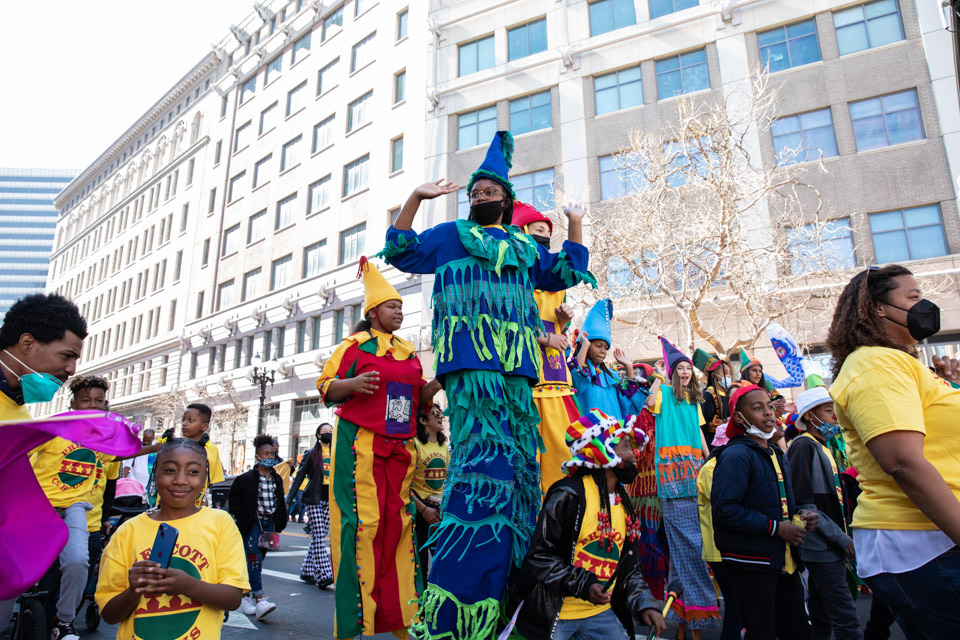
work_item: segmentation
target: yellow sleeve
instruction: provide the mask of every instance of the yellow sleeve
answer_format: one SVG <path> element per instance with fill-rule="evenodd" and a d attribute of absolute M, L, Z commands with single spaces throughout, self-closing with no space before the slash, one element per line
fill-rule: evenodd
<path fill-rule="evenodd" d="M 133 527 L 137 526 L 132 520 L 123 525 L 114 533 L 101 557 L 99 574 L 95 596 L 96 603 L 102 609 L 114 598 L 127 589 L 129 585 L 128 572 L 133 563 L 132 559 L 126 555 L 133 549 Z"/>
<path fill-rule="evenodd" d="M 106 461 L 104 464 L 105 468 L 105 476 L 107 480 L 116 480 L 119 478 L 120 468 L 120 462 L 115 460 L 110 461 Z"/>
<path fill-rule="evenodd" d="M 216 548 L 217 583 L 230 585 L 246 591 L 250 588 L 247 571 L 246 558 L 242 538 L 233 519 L 225 512 L 217 510 L 210 510 L 220 515 L 219 543 Z"/>
<path fill-rule="evenodd" d="M 662 402 L 663 384 L 661 384 L 657 389 L 655 399 L 655 403 L 653 408 L 651 411 L 655 416 L 660 414 Z"/>
<path fill-rule="evenodd" d="M 326 393 L 331 383 L 338 378 L 338 373 L 342 363 L 343 358 L 347 349 L 355 343 L 355 340 L 347 339 L 340 343 L 334 352 L 325 364 L 316 385 L 321 395 L 321 400 Z"/>
<path fill-rule="evenodd" d="M 225 478 L 218 448 L 213 444 L 208 442 L 206 446 L 208 457 L 208 461 L 210 468 L 210 484 L 213 484 L 224 481 Z"/>
<path fill-rule="evenodd" d="M 862 441 L 866 444 L 872 439 L 885 433 L 902 430 L 926 433 L 917 364 L 908 361 L 909 355 L 893 350 L 886 349 L 872 354 L 861 363 L 864 370 L 846 385 L 838 402 Z"/>
<path fill-rule="evenodd" d="M 698 402 L 698 412 L 699 426 L 703 426 L 707 423 L 706 422 L 702 409 L 701 405 Z"/>

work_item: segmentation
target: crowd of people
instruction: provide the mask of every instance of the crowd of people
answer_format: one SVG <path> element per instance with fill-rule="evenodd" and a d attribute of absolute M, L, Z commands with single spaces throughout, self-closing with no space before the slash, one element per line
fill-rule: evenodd
<path fill-rule="evenodd" d="M 254 465 L 231 482 L 227 511 L 211 508 L 210 486 L 224 478 L 219 452 L 209 438 L 211 408 L 193 403 L 183 413 L 180 432 L 144 433 L 141 449 L 126 461 L 56 438 L 32 452 L 35 479 L 70 531 L 58 561 L 62 576 L 51 640 L 75 640 L 73 623 L 121 472 L 140 483 L 149 510 L 119 526 L 103 551 L 95 593 L 104 621 L 121 624 L 118 637 L 151 639 L 162 625 L 176 625 L 178 637 L 218 636 L 224 612 L 237 609 L 262 620 L 277 608 L 263 593 L 262 566 L 289 521 L 305 519 L 312 538 L 300 570 L 301 581 L 334 591 L 336 639 L 388 632 L 399 638 L 632 638 L 642 626 L 663 634 L 668 618 L 693 639 L 716 627 L 725 639 L 884 638 L 895 617 L 908 638 L 956 638 L 960 630 L 960 474 L 951 422 L 960 407 L 960 366 L 952 358 L 934 358 L 932 369 L 920 362 L 917 344 L 939 331 L 939 312 L 910 271 L 898 265 L 866 269 L 849 280 L 838 301 L 827 342 L 833 357 L 830 386 L 810 375 L 792 404 L 764 373 L 762 363 L 741 348 L 738 380 L 727 354 L 686 353 L 661 336 L 662 358 L 653 365 L 635 361 L 614 344 L 612 300 L 599 300 L 576 327 L 564 291 L 577 285 L 596 286 L 582 237 L 583 207 L 565 206 L 567 239 L 552 253 L 553 220 L 517 199 L 509 178 L 514 142 L 509 132 L 497 132 L 482 164 L 467 183 L 470 217 L 415 232 L 412 227 L 422 202 L 454 193 L 460 186 L 442 180 L 417 187 L 390 228 L 380 257 L 402 272 L 434 274 L 432 347 L 436 377 L 427 375 L 414 346 L 394 333 L 403 325 L 403 298 L 370 260 L 360 259 L 364 317 L 327 360 L 317 382 L 320 398 L 338 417 L 317 427 L 315 444 L 297 461 L 281 462 L 272 435 L 253 439 Z M 14 304 L 0 328 L 0 419 L 26 419 L 25 403 L 46 402 L 74 372 L 87 329 L 74 304 L 56 295 L 37 295 Z M 70 381 L 71 409 L 107 410 L 107 380 L 82 375 Z M 171 525 L 179 534 L 168 565 L 153 560 L 155 541 Z M 870 589 L 874 601 L 864 634 L 854 598 Z M 7 624 L 13 600 L 0 602 L 0 629 Z"/>

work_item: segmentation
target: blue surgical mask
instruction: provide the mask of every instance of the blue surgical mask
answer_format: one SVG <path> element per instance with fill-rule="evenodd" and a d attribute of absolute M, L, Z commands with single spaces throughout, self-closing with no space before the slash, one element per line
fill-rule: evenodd
<path fill-rule="evenodd" d="M 720 385 L 725 389 L 728 389 L 732 383 L 732 381 L 730 377 L 722 377 L 719 381 Z"/>
<path fill-rule="evenodd" d="M 820 432 L 827 441 L 839 435 L 841 431 L 841 427 L 837 424 L 826 423 L 821 421 L 820 425 L 814 425 Z"/>
<path fill-rule="evenodd" d="M 11 373 L 18 378 L 25 404 L 50 402 L 63 383 L 57 378 L 50 374 L 37 372 L 7 351 L 3 350 L 6 354 L 31 371 L 28 375 L 19 376 L 0 360 L 0 365 L 4 366 Z"/>

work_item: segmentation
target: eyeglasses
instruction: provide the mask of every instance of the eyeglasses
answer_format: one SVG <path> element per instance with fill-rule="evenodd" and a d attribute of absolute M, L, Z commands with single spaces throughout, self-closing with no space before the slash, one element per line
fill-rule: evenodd
<path fill-rule="evenodd" d="M 488 189 L 475 190 L 468 193 L 468 197 L 470 201 L 474 201 L 478 199 L 482 196 L 488 199 L 492 199 L 498 196 L 504 197 L 503 193 L 497 189 L 493 188 L 486 188 Z"/>

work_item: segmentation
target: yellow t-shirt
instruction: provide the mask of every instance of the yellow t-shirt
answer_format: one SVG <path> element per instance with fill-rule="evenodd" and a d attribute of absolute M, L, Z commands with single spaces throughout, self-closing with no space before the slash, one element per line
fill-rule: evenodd
<path fill-rule="evenodd" d="M 851 462 L 858 472 L 861 492 L 851 525 L 856 528 L 902 530 L 934 530 L 938 529 L 903 492 L 891 476 L 885 474 L 865 445 L 875 437 L 893 431 L 916 431 L 924 434 L 923 455 L 942 476 L 956 498 L 960 499 L 960 450 L 957 446 L 957 418 L 960 414 L 960 392 L 938 377 L 916 359 L 901 351 L 883 347 L 860 347 L 848 356 L 830 390 Z"/>
<path fill-rule="evenodd" d="M 53 506 L 57 508 L 65 508 L 79 502 L 95 503 L 97 499 L 96 491 L 100 492 L 99 498 L 102 506 L 103 483 L 105 485 L 104 467 L 107 462 L 112 461 L 112 457 L 86 448 L 59 437 L 55 437 L 32 451 L 31 456 L 33 469 L 40 485 Z"/>
<path fill-rule="evenodd" d="M 4 421 L 13 420 L 30 420 L 32 417 L 26 405 L 20 405 L 4 393 L 0 392 L 0 420 Z"/>
<path fill-rule="evenodd" d="M 429 441 L 425 444 L 421 443 L 419 439 L 414 438 L 414 442 L 417 452 L 417 461 L 414 473 L 413 489 L 417 496 L 422 500 L 429 498 L 439 503 L 446 479 L 449 460 L 449 445 Z"/>
<path fill-rule="evenodd" d="M 104 480 L 96 484 L 92 489 L 89 502 L 94 505 L 92 510 L 86 512 L 88 532 L 100 531 L 105 490 L 107 481 L 119 479 L 120 462 L 115 460 L 109 460 L 104 456 L 103 466 Z"/>
<path fill-rule="evenodd" d="M 702 541 L 702 556 L 705 562 L 721 562 L 721 555 L 715 544 L 712 511 L 711 495 L 714 471 L 717 463 L 717 457 L 709 459 L 700 469 L 697 478 L 698 510 Z"/>
<path fill-rule="evenodd" d="M 209 470 L 209 475 L 203 491 L 195 502 L 196 506 L 202 506 L 204 498 L 206 494 L 206 489 L 213 484 L 224 481 L 225 478 L 221 461 L 220 460 L 219 451 L 215 444 L 208 441 L 205 446 L 208 460 Z"/>
<path fill-rule="evenodd" d="M 235 523 L 226 511 L 202 508 L 196 514 L 166 523 L 177 529 L 180 534 L 169 565 L 209 584 L 227 584 L 246 591 L 249 587 L 243 542 Z M 173 594 L 153 594 L 142 596 L 133 614 L 123 620 L 117 634 L 118 640 L 155 640 L 159 638 L 197 640 L 219 640 L 223 619 L 223 610 Z M 95 598 L 101 608 L 129 587 L 128 571 L 134 562 L 148 559 L 160 522 L 152 519 L 146 514 L 142 514 L 121 525 L 111 539 L 103 554 Z"/>
<path fill-rule="evenodd" d="M 331 446 L 321 443 L 321 448 L 323 455 L 322 461 L 323 467 L 323 484 L 329 486 L 330 484 L 330 468 L 331 450 Z"/>
<path fill-rule="evenodd" d="M 584 477 L 585 508 L 576 546 L 574 552 L 573 564 L 594 573 L 602 585 L 613 576 L 620 558 L 626 532 L 626 513 L 623 505 L 615 504 L 612 496 L 610 501 L 611 521 L 614 531 L 614 544 L 610 552 L 602 547 L 599 537 L 597 515 L 600 509 L 600 496 L 595 482 L 589 477 Z M 610 604 L 596 605 L 591 602 L 575 597 L 569 596 L 564 598 L 559 615 L 560 620 L 578 620 L 594 616 L 610 609 Z M 615 586 L 613 582 L 608 591 L 612 592 Z"/>

